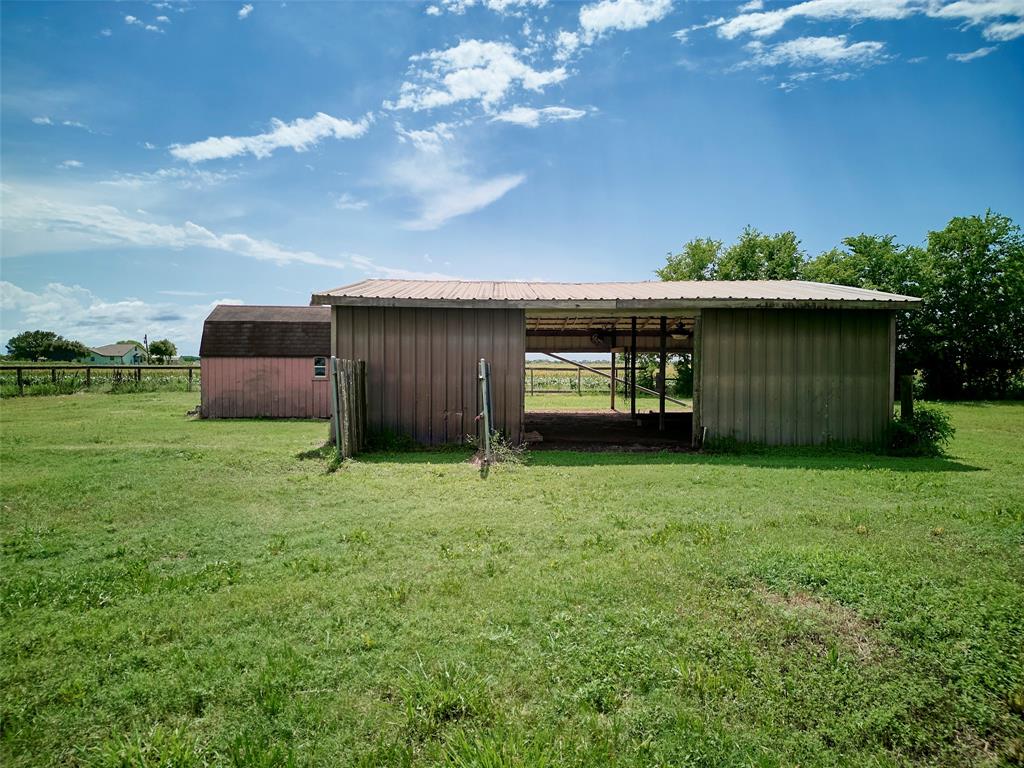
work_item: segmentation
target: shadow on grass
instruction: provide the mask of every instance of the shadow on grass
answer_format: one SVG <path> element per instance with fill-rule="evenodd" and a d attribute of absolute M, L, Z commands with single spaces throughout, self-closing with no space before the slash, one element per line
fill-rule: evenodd
<path fill-rule="evenodd" d="M 968 472 L 987 471 L 983 468 L 963 463 L 949 457 L 929 458 L 905 458 L 864 452 L 804 449 L 767 449 L 743 453 L 660 452 L 648 453 L 561 451 L 556 450 L 532 453 L 528 462 L 532 466 L 606 466 L 629 465 L 734 466 L 774 469 L 790 469 L 830 471 L 867 470 L 887 470 L 897 472 Z"/>
<path fill-rule="evenodd" d="M 797 451 L 793 449 L 742 454 L 728 453 L 639 452 L 550 450 L 531 452 L 524 462 L 527 467 L 644 466 L 729 466 L 787 470 L 847 471 L 852 470 L 870 471 L 885 470 L 896 472 L 967 472 L 988 471 L 984 468 L 963 463 L 951 458 L 905 458 L 853 452 L 817 451 Z M 459 448 L 429 449 L 405 452 L 376 452 L 360 454 L 356 459 L 361 462 L 379 464 L 456 464 L 466 462 L 473 454 L 472 449 Z"/>

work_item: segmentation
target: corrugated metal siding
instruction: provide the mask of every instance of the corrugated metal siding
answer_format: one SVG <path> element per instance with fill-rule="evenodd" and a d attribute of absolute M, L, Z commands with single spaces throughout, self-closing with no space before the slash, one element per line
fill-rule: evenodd
<path fill-rule="evenodd" d="M 209 418 L 328 418 L 330 414 L 329 389 L 328 379 L 313 379 L 313 358 L 214 357 L 201 359 L 202 413 Z"/>
<path fill-rule="evenodd" d="M 827 442 L 880 442 L 891 410 L 892 373 L 891 362 L 891 313 L 878 311 L 832 310 L 712 310 L 702 312 L 700 348 L 700 424 L 708 428 L 709 437 L 731 436 L 741 441 L 770 444 L 823 444 Z"/>
<path fill-rule="evenodd" d="M 422 443 L 432 445 L 461 442 L 466 435 L 477 433 L 475 419 L 480 410 L 478 402 L 477 361 L 484 356 L 491 364 L 495 427 L 516 440 L 521 437 L 524 389 L 525 319 L 523 310 L 335 307 L 336 356 L 343 359 L 364 359 L 367 365 L 367 428 L 407 435 Z"/>

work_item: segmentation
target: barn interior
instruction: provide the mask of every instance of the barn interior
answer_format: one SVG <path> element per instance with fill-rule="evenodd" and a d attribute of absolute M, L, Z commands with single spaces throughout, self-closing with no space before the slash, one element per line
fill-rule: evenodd
<path fill-rule="evenodd" d="M 563 408 L 553 409 L 531 406 L 531 387 L 527 382 L 524 433 L 535 448 L 644 449 L 687 449 L 693 442 L 693 417 L 692 400 L 674 397 L 667 388 L 669 357 L 693 354 L 697 312 L 675 312 L 665 315 L 641 315 L 624 312 L 582 312 L 578 310 L 538 310 L 526 312 L 526 353 L 544 353 L 558 363 L 608 380 L 608 405 L 602 408 Z M 656 355 L 658 366 L 653 389 L 638 382 L 638 355 Z M 611 354 L 611 371 L 605 371 L 564 355 L 579 356 Z"/>

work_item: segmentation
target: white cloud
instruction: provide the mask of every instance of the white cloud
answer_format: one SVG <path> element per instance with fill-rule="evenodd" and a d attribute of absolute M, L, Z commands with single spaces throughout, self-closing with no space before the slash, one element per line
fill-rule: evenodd
<path fill-rule="evenodd" d="M 401 143 L 410 143 L 418 150 L 422 152 L 435 153 L 440 152 L 444 143 L 453 139 L 452 124 L 440 122 L 428 129 L 410 130 L 404 129 L 402 125 L 396 122 L 395 128 Z"/>
<path fill-rule="evenodd" d="M 366 209 L 369 204 L 367 201 L 358 199 L 346 192 L 341 194 L 335 201 L 335 207 L 340 210 L 345 210 L 360 211 Z"/>
<path fill-rule="evenodd" d="M 174 183 L 180 189 L 197 189 L 217 185 L 237 177 L 237 174 L 222 172 L 207 171 L 193 168 L 165 168 L 150 172 L 118 174 L 112 179 L 102 181 L 101 184 L 114 187 L 136 189 L 166 182 Z"/>
<path fill-rule="evenodd" d="M 762 10 L 764 5 L 763 0 L 750 0 L 750 1 L 740 6 L 737 10 L 741 13 L 745 13 Z"/>
<path fill-rule="evenodd" d="M 581 43 L 580 38 L 578 33 L 564 30 L 560 30 L 555 40 L 556 50 L 554 58 L 559 61 L 567 61 L 579 48 Z"/>
<path fill-rule="evenodd" d="M 47 238 L 55 238 L 63 247 L 78 249 L 127 245 L 131 246 L 178 250 L 197 247 L 226 252 L 280 265 L 299 264 L 344 268 L 345 262 L 322 257 L 309 251 L 291 251 L 271 241 L 254 238 L 242 233 L 218 234 L 189 220 L 180 225 L 151 223 L 126 214 L 114 206 L 63 200 L 59 189 L 45 189 L 35 192 L 4 185 L 3 227 L 4 253 L 14 255 L 15 248 L 8 249 L 8 239 L 19 234 L 33 236 L 32 244 L 20 250 L 31 252 L 47 249 Z"/>
<path fill-rule="evenodd" d="M 451 48 L 431 51 L 411 57 L 411 62 L 426 65 L 413 71 L 413 80 L 402 83 L 397 101 L 385 103 L 388 108 L 421 110 L 444 106 L 464 101 L 477 100 L 489 111 L 517 87 L 540 93 L 547 86 L 561 82 L 569 75 L 562 66 L 547 71 L 535 69 L 521 58 L 522 54 L 517 48 L 507 42 L 485 42 L 472 39 L 463 41 Z"/>
<path fill-rule="evenodd" d="M 254 7 L 251 3 L 246 3 L 239 9 L 238 14 L 238 19 L 243 20 L 247 18 L 252 12 Z"/>
<path fill-rule="evenodd" d="M 29 291 L 7 281 L 0 281 L 0 304 L 3 308 L 3 327 L 0 331 L 0 337 L 7 339 L 22 331 L 44 328 L 90 345 L 97 346 L 125 338 L 140 338 L 146 333 L 151 338 L 171 338 L 183 353 L 197 350 L 203 321 L 216 304 L 243 304 L 239 299 L 223 298 L 207 303 L 182 305 L 165 301 L 149 302 L 133 297 L 114 300 L 102 298 L 82 286 L 51 282 L 37 291 Z M 180 292 L 162 291 L 166 295 L 195 296 L 210 295 L 184 291 Z"/>
<path fill-rule="evenodd" d="M 45 116 L 38 116 L 32 118 L 32 122 L 38 125 L 52 125 L 53 121 L 49 117 Z"/>
<path fill-rule="evenodd" d="M 439 228 L 451 219 L 478 211 L 494 203 L 526 180 L 524 174 L 505 174 L 489 178 L 481 178 L 470 170 L 472 166 L 453 148 L 439 144 L 413 142 L 415 150 L 391 165 L 384 181 L 399 194 L 408 195 L 415 201 L 419 213 L 416 217 L 403 223 L 404 228 L 414 230 L 431 230 Z"/>
<path fill-rule="evenodd" d="M 199 142 L 172 145 L 170 151 L 173 156 L 194 163 L 215 159 L 223 159 L 245 154 L 251 154 L 258 158 L 264 158 L 281 148 L 290 148 L 298 152 L 304 151 L 315 145 L 323 138 L 348 139 L 359 138 L 365 134 L 372 120 L 369 114 L 357 122 L 336 118 L 321 112 L 310 118 L 299 118 L 289 124 L 275 118 L 271 121 L 272 130 L 261 134 L 237 137 L 231 136 L 211 137 Z"/>
<path fill-rule="evenodd" d="M 956 62 L 965 63 L 987 56 L 996 50 L 997 46 L 983 47 L 973 51 L 964 53 L 952 53 L 948 54 L 947 58 Z"/>
<path fill-rule="evenodd" d="M 906 18 L 922 9 L 922 0 L 807 0 L 787 7 L 741 14 L 727 21 L 718 28 L 718 33 L 722 38 L 732 39 L 745 33 L 758 37 L 768 36 L 777 33 L 790 21 L 797 18 L 819 21 L 840 20 L 855 21 L 870 20 L 894 20 Z"/>
<path fill-rule="evenodd" d="M 548 0 L 439 0 L 439 2 L 428 6 L 425 12 L 429 15 L 438 16 L 444 11 L 457 15 L 462 15 L 470 8 L 480 5 L 490 10 L 503 14 L 519 14 L 523 8 L 529 7 L 542 8 L 548 4 Z"/>
<path fill-rule="evenodd" d="M 100 30 L 100 35 L 104 36 L 105 37 L 110 37 L 112 34 L 112 30 L 109 28 L 104 28 Z"/>
<path fill-rule="evenodd" d="M 983 37 L 988 40 L 1001 42 L 1015 39 L 1024 35 L 1024 19 L 1011 22 L 998 22 L 990 24 L 983 30 Z"/>
<path fill-rule="evenodd" d="M 146 141 L 147 142 L 143 142 L 143 147 L 148 150 L 153 150 L 158 149 L 156 145 L 150 142 Z"/>
<path fill-rule="evenodd" d="M 72 159 L 62 161 L 57 167 L 62 169 L 79 168 L 83 167 L 84 163 L 80 161 Z"/>
<path fill-rule="evenodd" d="M 563 121 L 580 119 L 587 114 L 586 110 L 555 106 L 536 108 L 521 106 L 515 106 L 492 117 L 490 122 L 503 122 L 532 128 L 537 127 L 543 122 Z"/>
<path fill-rule="evenodd" d="M 140 26 L 144 23 L 139 19 L 132 15 L 125 15 L 124 18 L 125 23 L 131 25 L 138 25 Z"/>
<path fill-rule="evenodd" d="M 608 32 L 639 29 L 662 19 L 671 10 L 672 4 L 671 0 L 602 0 L 598 2 L 583 6 L 578 13 L 583 42 L 589 44 Z"/>
<path fill-rule="evenodd" d="M 884 44 L 876 41 L 863 41 L 849 44 L 845 35 L 833 37 L 803 37 L 766 47 L 761 41 L 753 41 L 746 47 L 754 54 L 754 64 L 771 67 L 783 65 L 798 67 L 821 65 L 831 65 L 850 64 L 869 65 L 878 61 L 883 57 Z"/>
<path fill-rule="evenodd" d="M 691 32 L 720 26 L 727 21 L 722 17 L 719 17 L 703 24 L 699 24 L 678 30 L 672 36 L 681 43 L 686 43 Z"/>
<path fill-rule="evenodd" d="M 169 24 L 170 20 L 168 16 L 162 15 L 156 17 L 155 21 L 159 23 Z"/>
<path fill-rule="evenodd" d="M 723 38 L 732 39 L 742 35 L 765 37 L 780 32 L 788 22 L 800 18 L 811 21 L 839 21 L 856 22 L 870 20 L 890 21 L 904 19 L 920 13 L 933 18 L 959 20 L 970 26 L 982 26 L 985 39 L 1003 41 L 1024 35 L 1024 0 L 955 0 L 948 2 L 941 0 L 806 0 L 789 6 L 765 11 L 741 6 L 739 14 L 720 26 L 718 33 Z"/>

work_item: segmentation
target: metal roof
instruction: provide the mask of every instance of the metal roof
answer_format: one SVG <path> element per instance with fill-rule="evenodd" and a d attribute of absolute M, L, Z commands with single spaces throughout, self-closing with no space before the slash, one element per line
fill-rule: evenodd
<path fill-rule="evenodd" d="M 313 294 L 310 303 L 359 306 L 457 307 L 496 307 L 534 309 L 621 309 L 625 310 L 718 307 L 828 307 L 909 308 L 921 301 L 917 298 L 845 286 L 801 281 L 662 281 L 570 283 L 548 282 L 368 279 L 357 283 Z"/>
<path fill-rule="evenodd" d="M 330 308 L 317 306 L 278 306 L 218 305 L 205 320 L 200 349 L 200 357 L 302 357 L 325 356 L 330 354 Z"/>
<path fill-rule="evenodd" d="M 89 349 L 90 351 L 100 356 L 113 357 L 122 357 L 126 354 L 136 349 L 142 350 L 142 347 L 133 343 L 116 343 Z"/>
<path fill-rule="evenodd" d="M 327 308 L 318 306 L 281 306 L 259 305 L 234 305 L 222 304 L 216 306 L 208 317 L 206 322 L 260 322 L 291 323 L 330 322 L 330 313 Z"/>

